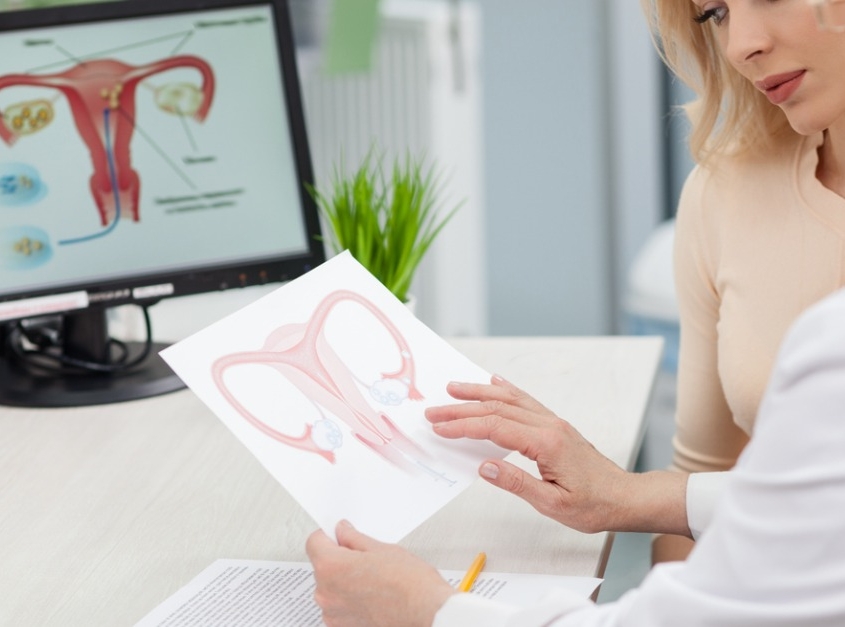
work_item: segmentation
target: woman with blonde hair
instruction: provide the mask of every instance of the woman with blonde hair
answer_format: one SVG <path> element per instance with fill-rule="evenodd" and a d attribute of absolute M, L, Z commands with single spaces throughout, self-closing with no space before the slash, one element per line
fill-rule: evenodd
<path fill-rule="evenodd" d="M 803 0 L 644 0 L 643 4 L 659 48 L 669 67 L 694 90 L 698 98 L 687 107 L 691 121 L 690 148 L 697 163 L 682 192 L 676 221 L 675 278 L 680 316 L 680 343 L 673 467 L 686 472 L 717 471 L 731 468 L 753 432 L 754 420 L 778 347 L 789 325 L 810 305 L 845 284 L 845 36 L 835 31 L 845 15 L 845 3 L 838 0 L 813 7 Z M 688 539 L 659 536 L 653 543 L 654 562 L 684 558 L 692 546 Z M 820 30 L 813 12 L 822 19 Z"/>

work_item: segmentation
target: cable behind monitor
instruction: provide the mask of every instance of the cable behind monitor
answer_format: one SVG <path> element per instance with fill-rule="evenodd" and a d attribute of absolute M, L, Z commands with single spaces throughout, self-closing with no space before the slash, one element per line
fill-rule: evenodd
<path fill-rule="evenodd" d="M 132 400 L 163 394 L 183 388 L 184 384 L 157 354 L 167 345 L 153 342 L 149 314 L 145 305 L 143 309 L 147 338 L 142 342 L 125 342 L 108 336 L 105 307 L 61 316 L 25 320 L 7 324 L 4 330 L 3 347 L 0 357 L 0 404 L 13 406 L 60 407 L 102 404 Z"/>

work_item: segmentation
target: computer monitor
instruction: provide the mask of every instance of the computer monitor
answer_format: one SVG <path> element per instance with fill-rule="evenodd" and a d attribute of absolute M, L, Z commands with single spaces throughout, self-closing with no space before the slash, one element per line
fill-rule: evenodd
<path fill-rule="evenodd" d="M 157 354 L 160 347 L 149 340 L 131 345 L 108 337 L 107 309 L 134 303 L 145 308 L 164 298 L 290 280 L 324 261 L 317 210 L 305 186 L 313 180 L 301 101 L 287 0 L 125 0 L 0 14 L 0 337 L 0 404 L 46 406 L 98 404 L 157 395 L 183 386 Z"/>

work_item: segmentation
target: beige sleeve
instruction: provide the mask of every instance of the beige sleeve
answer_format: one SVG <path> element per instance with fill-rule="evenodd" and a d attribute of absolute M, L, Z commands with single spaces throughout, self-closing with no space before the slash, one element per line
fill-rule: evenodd
<path fill-rule="evenodd" d="M 688 177 L 682 193 L 677 214 L 674 258 L 675 278 L 680 320 L 680 340 L 677 389 L 676 430 L 673 442 L 674 450 L 673 467 L 688 472 L 715 471 L 731 468 L 747 441 L 747 436 L 735 423 L 725 398 L 718 370 L 718 330 L 720 299 L 717 288 L 717 272 L 719 268 L 719 228 L 723 223 L 718 216 L 727 214 L 733 208 L 722 206 L 718 194 L 708 193 L 708 173 L 699 166 Z"/>

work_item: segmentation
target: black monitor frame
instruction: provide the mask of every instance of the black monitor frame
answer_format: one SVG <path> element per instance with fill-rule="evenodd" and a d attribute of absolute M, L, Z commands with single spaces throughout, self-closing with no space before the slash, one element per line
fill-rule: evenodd
<path fill-rule="evenodd" d="M 156 353 L 163 345 L 124 345 L 119 351 L 127 363 L 142 362 L 133 368 L 108 367 L 115 357 L 115 346 L 108 336 L 106 310 L 119 305 L 136 304 L 146 308 L 161 299 L 285 281 L 296 277 L 325 261 L 317 208 L 307 189 L 313 178 L 287 0 L 122 0 L 0 13 L 0 32 L 151 16 L 157 16 L 227 8 L 272 7 L 277 33 L 277 43 L 287 120 L 294 156 L 308 250 L 301 254 L 271 258 L 261 261 L 225 263 L 207 266 L 188 271 L 158 272 L 105 280 L 94 286 L 90 281 L 0 295 L 0 304 L 77 291 L 87 291 L 89 304 L 86 308 L 45 313 L 29 319 L 23 317 L 0 322 L 0 404 L 19 406 L 59 406 L 109 403 L 165 393 L 184 386 Z M 21 360 L 11 344 L 20 341 L 20 326 L 29 324 L 60 336 L 60 352 L 69 367 L 57 370 Z M 168 289 L 162 295 L 147 289 L 148 296 L 132 296 L 135 289 L 166 284 Z M 100 363 L 107 366 L 98 371 L 77 367 L 77 363 Z"/>

